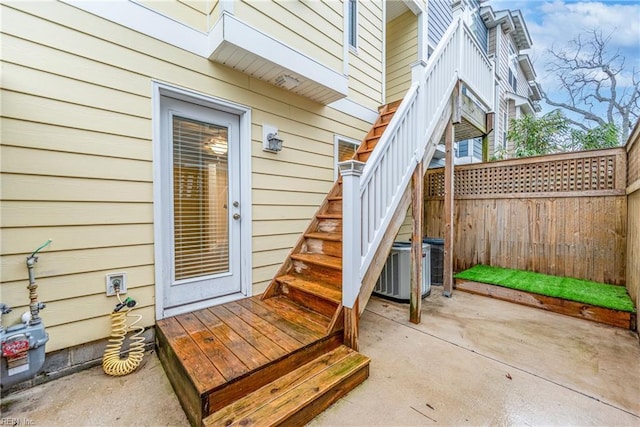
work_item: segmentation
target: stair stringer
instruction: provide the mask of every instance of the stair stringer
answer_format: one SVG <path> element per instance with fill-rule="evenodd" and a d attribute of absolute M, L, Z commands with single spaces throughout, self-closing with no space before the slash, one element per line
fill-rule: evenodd
<path fill-rule="evenodd" d="M 396 237 L 404 221 L 408 209 L 411 204 L 411 185 L 409 184 L 405 189 L 392 219 L 389 224 L 372 260 L 362 280 L 358 298 L 359 316 L 363 313 L 370 298 L 376 283 L 384 267 Z M 423 158 L 423 170 L 426 175 L 427 167 L 433 157 L 437 146 L 445 130 L 448 123 L 452 118 L 453 109 L 451 103 L 448 103 L 431 137 Z"/>

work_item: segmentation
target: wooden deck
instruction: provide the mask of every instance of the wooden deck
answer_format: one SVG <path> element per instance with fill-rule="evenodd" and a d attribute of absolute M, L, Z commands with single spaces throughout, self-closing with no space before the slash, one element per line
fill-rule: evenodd
<path fill-rule="evenodd" d="M 275 297 L 263 301 L 258 296 L 165 319 L 159 320 L 156 328 L 159 356 L 177 395 L 192 425 L 199 426 L 207 416 L 223 409 L 228 418 L 230 410 L 227 406 L 298 369 L 309 371 L 304 365 L 323 362 L 314 361 L 341 347 L 343 338 L 341 330 L 331 333 L 326 332 L 331 319 L 299 305 L 284 297 Z M 356 385 L 368 377 L 368 359 L 348 349 L 357 356 Z M 297 386 L 306 381 L 298 380 Z M 244 413 L 250 412 L 245 408 Z"/>

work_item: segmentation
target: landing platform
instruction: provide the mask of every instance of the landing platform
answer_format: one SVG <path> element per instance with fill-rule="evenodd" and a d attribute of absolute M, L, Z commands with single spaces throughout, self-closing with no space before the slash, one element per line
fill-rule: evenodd
<path fill-rule="evenodd" d="M 257 296 L 157 321 L 156 330 L 159 356 L 176 393 L 192 425 L 200 425 L 203 419 L 240 398 L 341 345 L 343 340 L 342 330 L 329 334 L 324 333 L 331 319 L 311 311 L 284 298 L 272 298 L 263 301 Z"/>

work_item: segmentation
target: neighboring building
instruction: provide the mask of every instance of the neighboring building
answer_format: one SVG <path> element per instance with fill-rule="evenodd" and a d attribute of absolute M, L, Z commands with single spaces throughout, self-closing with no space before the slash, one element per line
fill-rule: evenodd
<path fill-rule="evenodd" d="M 517 10 L 506 10 L 494 11 L 490 5 L 481 5 L 480 1 L 470 2 L 465 10 L 467 22 L 474 31 L 480 45 L 484 47 L 489 57 L 495 64 L 496 92 L 496 105 L 494 111 L 494 131 L 488 135 L 486 148 L 487 158 L 507 156 L 514 150 L 506 137 L 510 120 L 518 118 L 524 114 L 533 115 L 540 111 L 541 89 L 536 80 L 536 73 L 528 54 L 524 52 L 532 47 L 532 41 L 521 12 Z M 483 141 L 481 137 L 458 142 L 456 149 L 456 164 L 478 163 L 483 161 Z M 444 166 L 442 149 L 433 160 L 432 166 Z"/>
<path fill-rule="evenodd" d="M 116 302 L 105 294 L 106 276 L 124 274 L 129 295 L 136 299 L 146 327 L 161 318 L 263 292 L 334 182 L 337 162 L 348 157 L 370 129 L 381 104 L 402 99 L 412 83 L 411 65 L 434 52 L 461 4 L 452 7 L 447 0 L 310 2 L 232 1 L 145 1 L 97 2 L 68 0 L 53 2 L 2 2 L 2 13 L 2 196 L 1 299 L 15 310 L 3 319 L 5 325 L 14 323 L 27 306 L 25 256 L 50 237 L 54 243 L 41 253 L 36 269 L 39 299 L 48 305 L 42 313 L 50 338 L 46 352 L 76 349 L 75 357 L 57 359 L 60 365 L 85 363 L 103 350 L 101 344 L 83 352 L 85 344 L 103 342 L 110 332 L 109 314 Z M 534 111 L 537 87 L 530 60 L 519 52 L 531 44 L 521 13 L 480 8 L 479 0 L 467 0 L 461 3 L 477 42 L 488 55 L 498 54 L 496 128 L 488 137 L 492 147 L 502 144 L 506 118 Z M 466 144 L 468 156 L 478 156 L 476 143 L 458 143 L 459 153 Z M 281 140 L 281 150 L 269 146 Z M 509 62 L 509 45 L 514 51 Z"/>
<path fill-rule="evenodd" d="M 521 12 L 517 10 L 505 10 L 495 11 L 489 6 L 483 6 L 479 12 L 489 31 L 488 44 L 488 55 L 495 60 L 496 79 L 497 83 L 496 90 L 497 104 L 495 110 L 494 132 L 489 135 L 489 157 L 501 153 L 512 153 L 513 147 L 506 138 L 510 119 L 518 119 L 522 115 L 533 115 L 541 111 L 538 103 L 542 99 L 540 86 L 536 81 L 536 74 L 528 54 L 523 52 L 531 48 L 532 41 Z"/>

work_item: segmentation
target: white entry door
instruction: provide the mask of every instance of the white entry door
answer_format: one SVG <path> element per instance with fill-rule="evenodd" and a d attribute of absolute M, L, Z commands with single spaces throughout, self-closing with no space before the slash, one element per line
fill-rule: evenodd
<path fill-rule="evenodd" d="M 203 306 L 214 304 L 215 299 L 241 291 L 240 264 L 241 245 L 240 232 L 241 213 L 240 196 L 239 116 L 207 107 L 164 96 L 161 100 L 161 161 L 162 220 L 162 289 L 164 309 L 179 312 L 176 308 L 196 305 Z"/>

